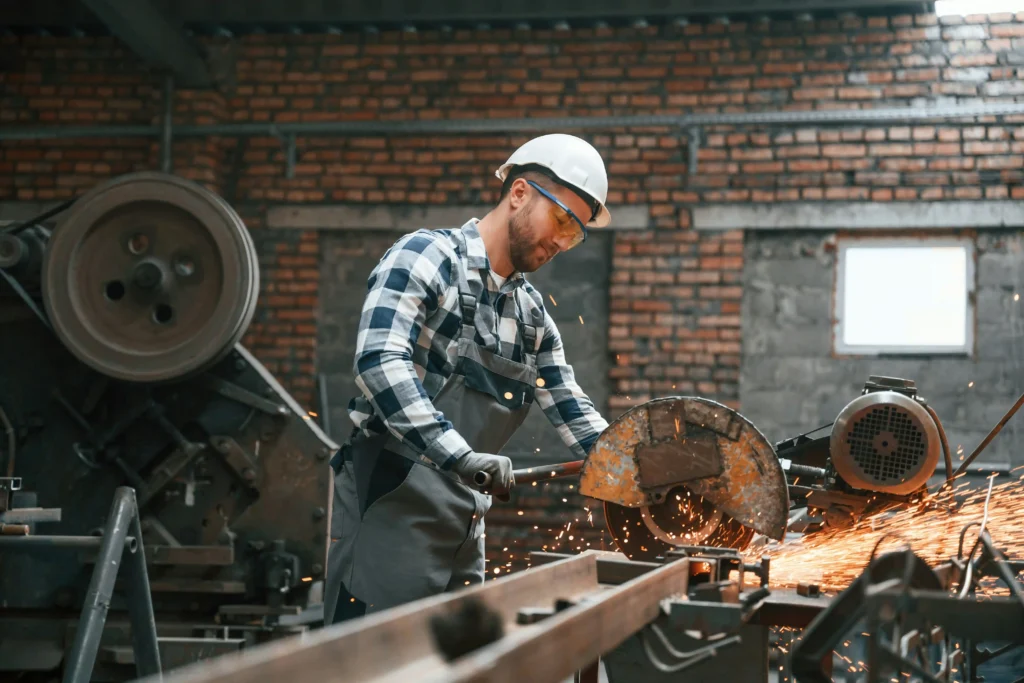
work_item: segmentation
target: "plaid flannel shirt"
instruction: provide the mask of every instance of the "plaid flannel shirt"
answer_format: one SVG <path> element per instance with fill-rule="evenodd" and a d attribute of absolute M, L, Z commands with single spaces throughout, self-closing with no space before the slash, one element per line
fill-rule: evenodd
<path fill-rule="evenodd" d="M 544 386 L 535 388 L 535 397 L 552 425 L 577 458 L 583 458 L 607 424 L 577 383 L 571 367 L 567 364 L 561 339 L 555 323 L 546 312 L 541 294 L 519 272 L 512 275 L 499 289 L 492 276 L 484 245 L 473 219 L 461 228 L 469 253 L 459 257 L 453 230 L 420 230 L 403 237 L 391 247 L 371 273 L 358 331 L 355 359 L 355 381 L 362 394 L 351 400 L 348 413 L 356 427 L 368 435 L 390 433 L 441 468 L 449 469 L 456 460 L 473 449 L 434 406 L 432 401 L 454 369 L 462 323 L 458 286 L 464 268 L 478 269 L 484 288 L 476 309 L 476 343 L 513 361 L 524 362 L 517 321 L 544 320 L 535 360 Z"/>

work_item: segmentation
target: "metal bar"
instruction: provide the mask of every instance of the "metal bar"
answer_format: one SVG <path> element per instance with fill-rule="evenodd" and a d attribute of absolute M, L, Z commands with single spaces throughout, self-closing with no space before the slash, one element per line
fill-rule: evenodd
<path fill-rule="evenodd" d="M 127 564 L 127 601 L 137 676 L 143 676 L 160 673 L 161 666 L 155 621 L 155 617 L 150 588 L 138 508 L 136 504 L 134 491 L 128 488 L 131 498 L 131 532 L 138 540 L 138 548 L 129 554 Z"/>
<path fill-rule="evenodd" d="M 174 83 L 173 75 L 169 73 L 164 76 L 163 93 L 163 117 L 161 123 L 160 165 L 163 173 L 170 173 L 172 169 L 172 147 L 173 125 L 173 105 Z"/>
<path fill-rule="evenodd" d="M 41 536 L 5 537 L 0 537 L 0 551 L 7 550 L 28 551 L 46 549 L 60 549 L 93 550 L 102 546 L 107 537 L 79 536 Z M 136 539 L 132 536 L 126 536 L 123 543 L 130 547 L 135 547 Z"/>
<path fill-rule="evenodd" d="M 579 474 L 585 461 L 581 460 L 562 463 L 519 469 L 513 471 L 514 480 L 516 484 L 524 484 L 556 478 L 572 476 Z M 480 486 L 488 486 L 491 481 L 491 477 L 488 473 L 481 471 L 474 474 L 474 482 Z"/>
<path fill-rule="evenodd" d="M 969 456 L 964 461 L 954 473 L 953 478 L 959 476 L 993 439 L 1020 408 L 1024 403 L 1024 394 L 1022 394 L 1014 404 L 997 424 Z"/>
<path fill-rule="evenodd" d="M 459 659 L 450 670 L 422 680 L 438 682 L 453 683 L 487 680 L 492 683 L 518 683 L 526 680 L 556 683 L 610 651 L 662 615 L 661 601 L 672 596 L 686 595 L 690 569 L 689 560 L 681 559 L 658 568 L 616 588 L 599 591 L 530 629 L 523 629 L 509 634 L 492 645 Z"/>
<path fill-rule="evenodd" d="M 132 517 L 137 515 L 133 490 L 127 487 L 119 487 L 115 493 L 101 545 L 99 559 L 92 575 L 72 648 L 65 665 L 64 683 L 86 683 L 90 681 L 110 602 Z"/>
<path fill-rule="evenodd" d="M 62 508 L 14 508 L 0 513 L 0 523 L 28 523 L 51 522 L 57 522 L 61 521 Z"/>
<path fill-rule="evenodd" d="M 619 585 L 660 567 L 662 563 L 629 560 L 624 554 L 607 551 L 601 551 L 597 560 L 597 579 L 600 584 Z M 574 556 L 571 554 L 536 551 L 530 553 L 530 565 L 539 566 L 567 559 Z"/>
<path fill-rule="evenodd" d="M 328 438 L 332 438 L 330 420 L 329 398 L 328 396 L 326 375 L 320 372 L 317 377 L 317 385 L 319 397 L 319 423 L 322 429 Z"/>
<path fill-rule="evenodd" d="M 163 683 L 203 682 L 268 683 L 287 680 L 291 683 L 320 683 L 337 678 L 342 671 L 346 681 L 423 680 L 432 673 L 450 671 L 433 640 L 431 625 L 432 619 L 458 612 L 465 604 L 476 602 L 497 613 L 504 622 L 506 633 L 518 628 L 516 621 L 520 608 L 554 605 L 561 598 L 571 599 L 601 589 L 597 581 L 597 552 L 589 551 L 560 562 L 424 600 L 318 630 L 300 639 L 287 639 L 207 662 L 203 666 L 164 674 Z M 155 677 L 145 682 L 157 683 Z M 540 681 L 536 677 L 522 680 Z M 395 672 L 406 672 L 405 678 Z"/>
<path fill-rule="evenodd" d="M 178 126 L 174 132 L 179 137 L 234 136 L 254 136 L 277 137 L 282 135 L 331 136 L 497 133 L 562 130 L 596 130 L 612 128 L 683 127 L 726 125 L 747 126 L 839 124 L 920 121 L 1015 115 L 1024 114 L 1024 103 L 985 103 L 981 104 L 929 107 L 925 108 L 903 107 L 870 109 L 701 114 L 670 114 L 588 117 L 546 117 L 510 119 L 461 118 L 457 119 L 271 123 L 237 123 Z M 0 131 L 0 140 L 26 140 L 86 138 L 158 137 L 161 131 L 160 126 L 117 126 L 9 127 Z"/>

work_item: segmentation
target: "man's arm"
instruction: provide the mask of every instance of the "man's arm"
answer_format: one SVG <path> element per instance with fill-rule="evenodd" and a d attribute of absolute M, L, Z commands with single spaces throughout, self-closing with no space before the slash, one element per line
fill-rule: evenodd
<path fill-rule="evenodd" d="M 538 354 L 538 369 L 544 387 L 538 387 L 535 393 L 538 401 L 548 419 L 558 432 L 563 441 L 578 458 L 584 458 L 597 438 L 608 424 L 576 382 L 572 368 L 567 363 L 561 338 L 553 319 L 545 311 L 543 336 Z"/>
<path fill-rule="evenodd" d="M 463 438 L 434 406 L 428 397 L 412 362 L 412 353 L 427 315 L 436 311 L 453 280 L 453 264 L 450 252 L 442 246 L 443 237 L 421 230 L 399 240 L 385 255 L 368 279 L 368 292 L 363 306 L 358 332 L 354 367 L 356 384 L 390 432 L 408 446 L 425 455 L 442 469 L 449 469 L 457 459 L 472 450 Z"/>

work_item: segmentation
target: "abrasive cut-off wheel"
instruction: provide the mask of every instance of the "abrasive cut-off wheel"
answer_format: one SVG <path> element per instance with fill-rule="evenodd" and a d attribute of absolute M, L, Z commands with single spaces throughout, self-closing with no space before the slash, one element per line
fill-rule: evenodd
<path fill-rule="evenodd" d="M 784 537 L 788 519 L 789 499 L 785 476 L 772 445 L 752 423 L 736 411 L 720 403 L 700 397 L 666 397 L 635 406 L 611 423 L 592 446 L 581 471 L 579 493 L 604 502 L 607 525 L 618 549 L 634 560 L 652 560 L 675 547 L 706 546 L 746 549 L 756 532 L 777 540 Z"/>
<path fill-rule="evenodd" d="M 224 200 L 193 182 L 170 174 L 144 172 L 121 176 L 96 187 L 77 200 L 61 218 L 49 242 L 43 268 L 43 293 L 46 310 L 57 336 L 77 358 L 100 373 L 125 381 L 158 382 L 182 378 L 201 371 L 227 354 L 241 338 L 253 317 L 259 291 L 258 261 L 254 244 L 242 220 Z"/>
<path fill-rule="evenodd" d="M 658 537 L 654 531 L 659 526 L 646 523 L 643 517 L 645 508 L 632 508 L 604 501 L 604 509 L 607 525 L 619 550 L 632 560 L 641 561 L 654 561 L 679 545 L 707 546 L 743 550 L 748 547 L 755 534 L 754 530 L 741 524 L 734 519 L 720 512 L 721 518 L 709 533 L 700 537 L 695 534 L 692 540 L 684 536 L 680 539 L 681 543 L 671 543 Z M 663 506 L 652 506 L 653 511 Z"/>

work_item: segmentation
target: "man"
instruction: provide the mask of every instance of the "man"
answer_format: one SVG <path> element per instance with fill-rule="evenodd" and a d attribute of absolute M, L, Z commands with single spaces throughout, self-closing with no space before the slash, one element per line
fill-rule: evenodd
<path fill-rule="evenodd" d="M 370 275 L 358 333 L 354 369 L 361 394 L 349 406 L 354 435 L 332 462 L 336 474 L 324 620 L 328 625 L 484 580 L 484 517 L 495 494 L 506 501 L 513 482 L 511 461 L 498 453 L 520 425 L 535 399 L 577 459 L 583 457 L 607 424 L 578 385 L 566 361 L 560 336 L 541 296 L 524 278 L 559 254 L 584 242 L 588 227 L 608 225 L 606 169 L 598 151 L 579 137 L 559 134 L 539 137 L 521 146 L 495 173 L 503 183 L 499 204 L 482 219 L 472 219 L 457 230 L 418 231 L 404 237 L 389 249 Z M 477 471 L 490 474 L 489 490 L 480 492 L 472 480 Z"/>

